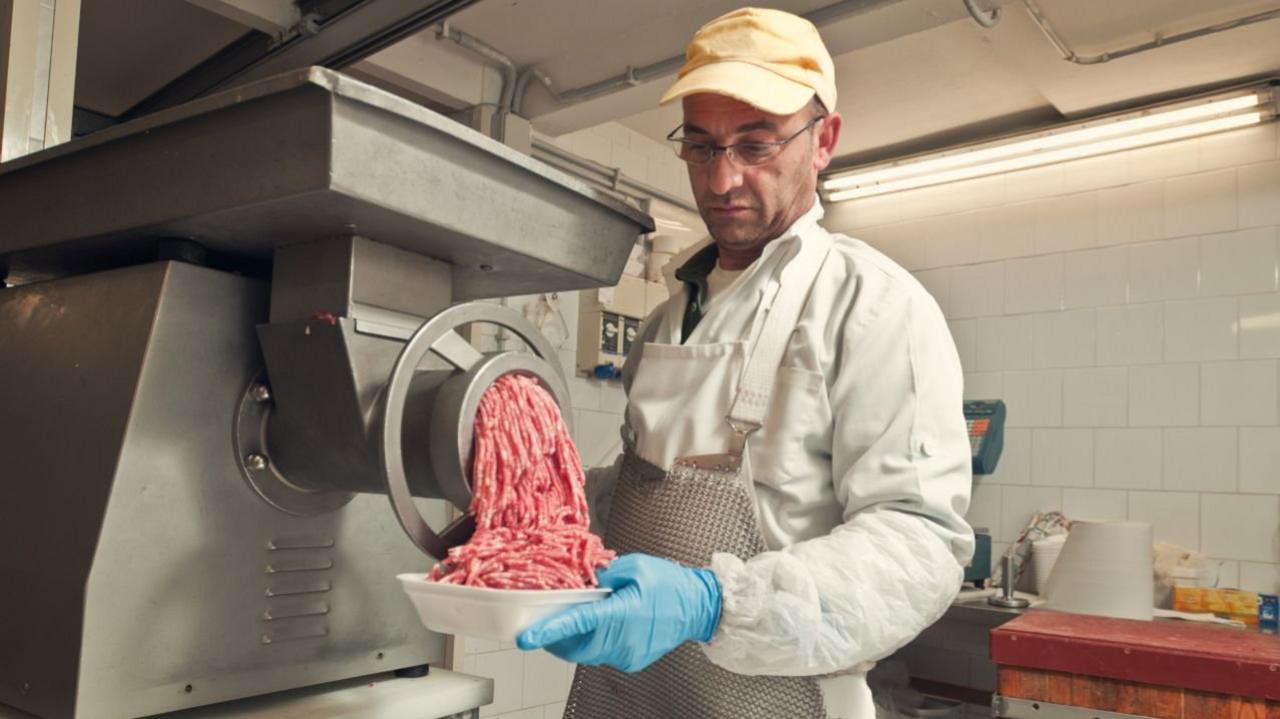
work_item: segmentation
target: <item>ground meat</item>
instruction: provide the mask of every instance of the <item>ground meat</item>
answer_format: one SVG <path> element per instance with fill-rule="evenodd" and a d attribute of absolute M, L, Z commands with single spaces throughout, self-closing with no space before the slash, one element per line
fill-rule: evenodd
<path fill-rule="evenodd" d="M 558 589 L 596 586 L 595 570 L 608 564 L 615 554 L 604 548 L 599 538 L 588 531 L 589 518 L 584 492 L 584 476 L 580 458 L 553 397 L 529 376 L 507 374 L 493 383 L 481 400 L 475 425 L 472 478 L 473 497 L 470 508 L 478 526 L 470 542 L 450 550 L 447 557 L 431 573 L 429 579 L 445 583 L 509 589 Z"/>

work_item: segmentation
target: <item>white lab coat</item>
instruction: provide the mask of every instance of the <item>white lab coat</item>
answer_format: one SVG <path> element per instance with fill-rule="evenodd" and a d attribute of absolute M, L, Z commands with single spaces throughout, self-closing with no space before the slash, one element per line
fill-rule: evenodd
<path fill-rule="evenodd" d="M 745 562 L 729 554 L 715 554 L 711 566 L 723 589 L 722 615 L 716 634 L 704 648 L 709 660 L 733 672 L 757 675 L 832 675 L 819 681 L 832 719 L 874 719 L 864 671 L 941 617 L 956 594 L 973 547 L 973 532 L 964 520 L 971 492 L 970 449 L 962 413 L 962 373 L 951 336 L 936 302 L 909 273 L 861 241 L 829 233 L 818 225 L 823 209 L 816 199 L 815 206 L 710 304 L 681 352 L 680 332 L 688 291 L 681 283 L 647 321 L 646 343 L 638 344 L 627 367 L 627 428 L 642 459 L 666 468 L 679 456 L 727 451 L 731 437 L 725 419 L 748 348 L 743 343 L 761 317 L 757 311 L 797 242 L 833 243 L 783 360 L 765 426 L 747 444 L 761 528 L 770 550 Z M 712 360 L 713 374 L 699 374 L 687 361 L 701 353 L 731 362 Z M 610 472 L 592 472 L 593 495 L 608 494 Z"/>

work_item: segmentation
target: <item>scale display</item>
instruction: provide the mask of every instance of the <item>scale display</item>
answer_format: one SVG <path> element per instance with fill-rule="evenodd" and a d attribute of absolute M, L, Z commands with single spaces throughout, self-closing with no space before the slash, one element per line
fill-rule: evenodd
<path fill-rule="evenodd" d="M 988 475 L 994 472 L 1002 451 L 1003 443 L 1003 432 L 1006 414 L 1006 406 L 1002 400 L 969 400 L 964 402 L 964 412 L 971 449 L 973 475 Z"/>

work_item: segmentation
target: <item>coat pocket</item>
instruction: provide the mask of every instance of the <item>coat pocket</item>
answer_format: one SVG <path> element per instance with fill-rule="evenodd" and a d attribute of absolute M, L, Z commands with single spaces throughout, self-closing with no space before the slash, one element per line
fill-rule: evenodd
<path fill-rule="evenodd" d="M 829 456 L 831 446 L 832 414 L 824 375 L 818 372 L 792 367 L 781 367 L 778 373 L 764 427 L 753 440 L 752 467 L 756 482 L 780 486 L 790 481 L 808 479 L 815 466 L 813 454 Z"/>

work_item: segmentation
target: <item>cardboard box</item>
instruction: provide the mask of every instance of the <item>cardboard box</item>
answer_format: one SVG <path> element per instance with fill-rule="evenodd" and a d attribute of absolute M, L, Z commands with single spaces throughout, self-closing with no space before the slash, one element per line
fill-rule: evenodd
<path fill-rule="evenodd" d="M 1260 598 L 1258 593 L 1244 590 L 1176 586 L 1174 590 L 1174 607 L 1175 611 L 1198 612 L 1209 612 L 1219 616 L 1252 624 L 1258 624 Z"/>

